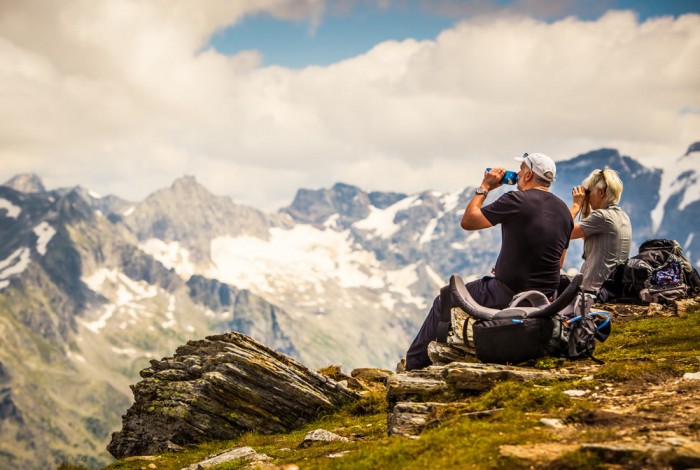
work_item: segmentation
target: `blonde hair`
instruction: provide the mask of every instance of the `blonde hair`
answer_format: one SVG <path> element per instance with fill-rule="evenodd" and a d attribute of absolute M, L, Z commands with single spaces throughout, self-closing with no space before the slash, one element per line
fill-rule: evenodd
<path fill-rule="evenodd" d="M 581 183 L 590 190 L 598 189 L 605 190 L 605 196 L 604 198 L 608 205 L 619 203 L 623 190 L 623 184 L 618 174 L 615 170 L 608 168 L 601 169 L 603 170 L 596 169 Z"/>

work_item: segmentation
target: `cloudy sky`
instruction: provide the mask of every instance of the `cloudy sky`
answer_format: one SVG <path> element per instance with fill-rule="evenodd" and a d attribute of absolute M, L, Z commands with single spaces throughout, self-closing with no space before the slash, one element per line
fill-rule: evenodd
<path fill-rule="evenodd" d="M 478 184 L 485 166 L 515 167 L 514 156 L 539 150 L 560 161 L 600 147 L 613 147 L 651 166 L 669 165 L 700 137 L 700 2 L 695 0 L 658 1 L 446 0 L 108 0 L 97 2 L 90 0 L 0 0 L 0 183 L 19 173 L 36 172 L 49 188 L 81 184 L 97 192 L 136 201 L 188 173 L 214 192 L 271 212 L 290 203 L 298 187 L 318 189 L 342 181 L 366 189 L 411 193 L 429 189 L 451 191 Z"/>

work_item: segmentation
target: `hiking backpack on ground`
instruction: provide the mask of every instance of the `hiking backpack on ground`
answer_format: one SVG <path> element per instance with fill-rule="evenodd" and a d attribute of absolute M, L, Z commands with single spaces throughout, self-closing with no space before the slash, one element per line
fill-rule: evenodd
<path fill-rule="evenodd" d="M 450 285 L 441 290 L 442 316 L 438 328 L 438 341 L 445 342 L 450 332 L 453 340 L 461 335 L 461 343 L 468 348 L 473 348 L 478 359 L 486 363 L 516 364 L 548 355 L 573 359 L 592 357 L 596 341 L 604 341 L 610 333 L 610 316 L 604 312 L 590 312 L 594 297 L 579 290 L 583 277 L 579 273 L 565 291 L 552 303 L 539 291 L 528 291 L 515 295 L 507 308 L 501 310 L 483 307 L 472 298 L 460 277 L 454 274 L 450 279 Z M 466 313 L 466 318 L 457 321 L 459 314 L 456 310 Z"/>
<path fill-rule="evenodd" d="M 683 254 L 680 244 L 676 240 L 656 239 L 644 241 L 639 250 L 639 254 L 616 266 L 602 286 L 598 294 L 598 299 L 603 302 L 620 302 L 640 304 L 657 303 L 669 303 L 676 299 L 685 298 L 700 293 L 700 277 L 697 271 Z"/>

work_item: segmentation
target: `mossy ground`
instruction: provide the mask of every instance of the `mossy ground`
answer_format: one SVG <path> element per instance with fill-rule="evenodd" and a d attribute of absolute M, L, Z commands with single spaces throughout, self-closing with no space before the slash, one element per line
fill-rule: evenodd
<path fill-rule="evenodd" d="M 462 400 L 466 408 L 474 411 L 501 408 L 500 412 L 481 420 L 446 414 L 436 426 L 423 432 L 419 440 L 387 435 L 387 412 L 382 391 L 371 393 L 355 404 L 290 433 L 275 435 L 246 434 L 235 440 L 209 443 L 190 448 L 184 452 L 163 454 L 153 461 L 140 460 L 118 461 L 104 470 L 137 470 L 153 464 L 159 469 L 180 469 L 231 447 L 248 446 L 271 457 L 271 465 L 295 464 L 302 469 L 364 469 L 485 468 L 529 468 L 531 463 L 501 456 L 499 446 L 544 443 L 568 443 L 605 442 L 640 433 L 654 433 L 646 423 L 666 422 L 667 427 L 674 423 L 673 416 L 684 411 L 675 408 L 674 400 L 652 396 L 656 389 L 697 404 L 700 388 L 694 381 L 681 380 L 684 372 L 700 372 L 700 308 L 693 308 L 685 317 L 644 317 L 615 323 L 613 333 L 605 344 L 599 345 L 595 355 L 606 363 L 599 367 L 591 361 L 567 362 L 549 359 L 538 362 L 537 367 L 548 369 L 565 367 L 570 371 L 582 371 L 583 379 L 552 383 L 501 383 L 487 393 Z M 565 454 L 546 464 L 547 469 L 587 469 L 604 468 L 595 456 L 586 451 L 577 450 Z M 351 442 L 333 442 L 305 448 L 298 448 L 307 432 L 319 427 L 349 438 Z M 637 406 L 637 411 L 625 416 L 627 421 L 619 422 L 602 408 L 612 403 Z M 679 418 L 676 431 L 692 435 L 698 433 L 700 421 L 691 414 L 684 420 Z M 571 425 L 565 434 L 539 423 L 542 417 L 559 418 Z M 570 389 L 591 391 L 585 398 L 572 398 L 563 392 Z M 213 467 L 218 470 L 240 468 L 246 464 L 234 462 Z M 82 469 L 79 465 L 66 465 L 61 470 Z M 688 409 L 687 401 L 677 407 Z M 346 451 L 341 457 L 328 457 Z"/>

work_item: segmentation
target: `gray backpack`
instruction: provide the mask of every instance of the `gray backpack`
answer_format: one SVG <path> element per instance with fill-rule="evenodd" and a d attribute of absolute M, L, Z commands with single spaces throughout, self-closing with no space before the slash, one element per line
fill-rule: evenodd
<path fill-rule="evenodd" d="M 503 364 L 516 364 L 548 355 L 573 359 L 592 357 L 597 341 L 604 341 L 610 333 L 610 316 L 604 312 L 590 312 L 594 297 L 581 291 L 582 275 L 578 274 L 558 298 L 551 303 L 540 291 L 529 291 L 516 294 L 507 308 L 499 310 L 481 306 L 472 298 L 460 277 L 454 274 L 450 279 L 448 299 L 451 305 L 442 308 L 443 316 L 440 323 L 438 341 L 446 341 L 445 322 L 449 322 L 451 331 L 462 326 L 461 337 L 465 346 L 474 348 L 477 358 L 483 362 Z M 458 326 L 454 324 L 452 314 L 455 307 L 466 313 L 467 318 Z"/>

